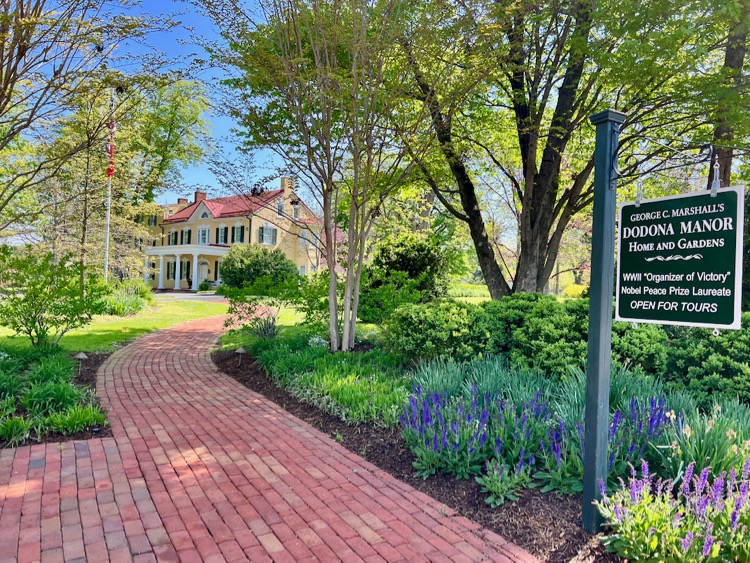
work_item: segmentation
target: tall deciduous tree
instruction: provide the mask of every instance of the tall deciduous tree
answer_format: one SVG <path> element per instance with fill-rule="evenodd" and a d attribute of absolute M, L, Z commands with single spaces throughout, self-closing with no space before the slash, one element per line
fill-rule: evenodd
<path fill-rule="evenodd" d="M 245 150 L 267 148 L 275 152 L 312 193 L 322 214 L 322 232 L 320 237 L 329 277 L 329 327 L 332 351 L 349 350 L 354 345 L 360 279 L 369 231 L 385 198 L 408 171 L 392 131 L 384 125 L 395 101 L 387 95 L 386 83 L 399 80 L 388 63 L 400 34 L 398 24 L 399 0 L 354 0 L 336 1 L 264 0 L 258 3 L 259 14 L 251 14 L 239 0 L 212 0 L 199 3 L 221 27 L 227 46 L 210 48 L 215 61 L 234 75 L 228 82 L 227 111 L 243 126 L 240 135 Z M 340 311 L 337 300 L 340 266 L 343 270 L 344 296 Z"/>
<path fill-rule="evenodd" d="M 440 154 L 453 179 L 448 185 L 432 180 L 439 175 L 423 160 L 419 167 L 447 208 L 458 218 L 467 223 L 484 276 L 494 299 L 515 291 L 543 291 L 552 273 L 565 230 L 574 216 L 591 203 L 593 160 L 588 116 L 608 106 L 628 113 L 628 124 L 641 124 L 641 133 L 622 135 L 623 152 L 647 134 L 677 145 L 703 142 L 710 119 L 706 114 L 706 97 L 713 93 L 701 87 L 700 75 L 715 65 L 717 25 L 703 2 L 668 0 L 594 2 L 590 0 L 547 2 L 520 0 L 458 2 L 447 0 L 415 6 L 410 15 L 410 29 L 402 38 L 403 63 L 411 69 L 410 89 L 405 92 L 429 111 L 436 152 Z M 519 221 L 519 250 L 514 274 L 502 271 L 488 232 L 478 191 L 479 162 L 490 163 L 512 188 Z M 664 149 L 654 143 L 650 159 Z"/>

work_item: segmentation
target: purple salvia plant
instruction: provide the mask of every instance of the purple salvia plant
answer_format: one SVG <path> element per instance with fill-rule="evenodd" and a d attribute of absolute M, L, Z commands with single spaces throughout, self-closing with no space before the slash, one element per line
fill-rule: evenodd
<path fill-rule="evenodd" d="M 682 488 L 683 496 L 688 497 L 690 493 L 691 483 L 692 478 L 695 466 L 695 462 L 691 462 L 687 467 L 683 479 Z"/>
<path fill-rule="evenodd" d="M 696 484 L 695 489 L 695 493 L 700 496 L 704 491 L 707 484 L 708 478 L 710 472 L 710 468 L 706 467 L 701 473 Z"/>
<path fill-rule="evenodd" d="M 706 535 L 706 536 L 703 548 L 703 555 L 704 557 L 708 557 L 710 555 L 714 540 L 713 535 L 712 537 L 710 533 Z"/>
<path fill-rule="evenodd" d="M 686 552 L 690 549 L 694 537 L 694 533 L 690 530 L 686 535 L 684 539 L 681 540 L 681 543 L 683 551 Z"/>

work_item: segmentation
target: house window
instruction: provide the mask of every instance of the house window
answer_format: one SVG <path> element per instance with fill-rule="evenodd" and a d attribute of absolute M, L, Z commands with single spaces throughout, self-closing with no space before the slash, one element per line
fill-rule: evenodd
<path fill-rule="evenodd" d="M 180 280 L 189 280 L 191 277 L 190 269 L 191 261 L 181 261 L 180 272 Z"/>
<path fill-rule="evenodd" d="M 198 230 L 198 243 L 204 245 L 210 244 L 209 243 L 209 230 L 207 227 L 203 227 Z"/>
<path fill-rule="evenodd" d="M 209 215 L 208 213 L 204 211 L 201 215 L 200 217 L 201 219 L 205 219 L 209 217 Z"/>
<path fill-rule="evenodd" d="M 317 272 L 317 268 L 318 269 L 316 265 L 311 265 L 311 266 L 310 270 L 313 274 Z"/>
<path fill-rule="evenodd" d="M 217 229 L 217 243 L 220 244 L 227 244 L 227 240 L 228 228 L 223 226 L 218 228 Z"/>
<path fill-rule="evenodd" d="M 284 203 L 282 199 L 277 200 L 277 215 L 281 218 L 284 214 Z"/>
<path fill-rule="evenodd" d="M 299 268 L 299 272 L 300 276 L 305 276 L 306 274 L 306 266 L 304 265 L 300 265 Z"/>
<path fill-rule="evenodd" d="M 277 244 L 277 236 L 278 230 L 270 225 L 267 224 L 259 228 L 258 235 L 258 241 L 260 244 L 273 245 Z"/>
<path fill-rule="evenodd" d="M 150 280 L 154 280 L 156 279 L 156 275 L 155 271 L 156 267 L 156 262 L 150 262 L 149 265 L 151 271 L 150 276 Z"/>
<path fill-rule="evenodd" d="M 157 224 L 157 216 L 155 215 L 150 215 L 148 218 L 148 226 L 156 226 Z"/>
<path fill-rule="evenodd" d="M 180 240 L 180 244 L 187 245 L 191 244 L 191 236 L 192 232 L 191 229 L 184 229 L 181 231 Z"/>
<path fill-rule="evenodd" d="M 300 234 L 299 246 L 303 249 L 307 248 L 308 240 L 308 232 L 303 230 Z"/>
<path fill-rule="evenodd" d="M 167 244 L 170 245 L 176 245 L 177 243 L 177 231 L 171 231 L 168 235 L 168 240 Z"/>
<path fill-rule="evenodd" d="M 293 215 L 294 219 L 299 219 L 300 217 L 300 206 L 299 204 L 295 204 L 293 207 Z"/>
<path fill-rule="evenodd" d="M 174 280 L 175 274 L 175 261 L 171 261 L 167 263 L 167 280 Z"/>
<path fill-rule="evenodd" d="M 232 242 L 235 243 L 244 243 L 244 225 L 236 225 L 233 227 Z"/>

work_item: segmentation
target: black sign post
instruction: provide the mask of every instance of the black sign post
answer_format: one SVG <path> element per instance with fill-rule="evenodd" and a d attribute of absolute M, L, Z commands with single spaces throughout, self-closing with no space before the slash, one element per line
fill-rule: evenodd
<path fill-rule="evenodd" d="M 609 424 L 609 407 L 613 289 L 614 271 L 616 196 L 616 152 L 618 147 L 619 127 L 625 120 L 625 114 L 611 110 L 607 110 L 591 116 L 591 121 L 596 127 L 595 164 L 589 326 L 585 420 L 583 494 L 582 519 L 584 529 L 590 533 L 597 533 L 602 519 L 592 501 L 600 499 L 599 482 L 607 477 L 607 443 Z"/>
<path fill-rule="evenodd" d="M 629 322 L 670 324 L 725 329 L 739 329 L 741 325 L 741 290 L 744 187 L 728 187 L 713 193 L 709 191 L 650 200 L 639 204 L 631 203 L 621 204 L 620 219 L 616 319 Z"/>

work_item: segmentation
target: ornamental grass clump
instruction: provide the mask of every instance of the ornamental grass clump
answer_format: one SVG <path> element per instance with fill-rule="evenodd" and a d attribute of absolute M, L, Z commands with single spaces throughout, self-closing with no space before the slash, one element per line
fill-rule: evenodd
<path fill-rule="evenodd" d="M 609 550 L 629 559 L 639 561 L 750 561 L 750 503 L 747 496 L 750 483 L 750 457 L 748 455 L 739 473 L 735 467 L 728 472 L 714 473 L 708 467 L 696 474 L 694 462 L 687 466 L 682 483 L 676 487 L 671 480 L 653 480 L 646 462 L 642 462 L 640 479 L 634 469 L 627 485 L 623 482 L 620 490 L 608 497 L 603 491 L 603 500 L 596 505 L 613 532 L 604 540 Z"/>

